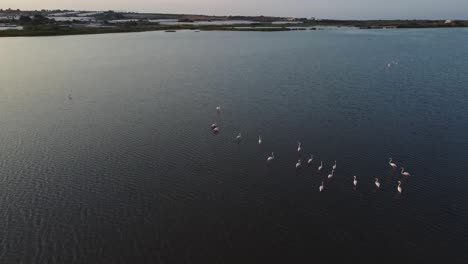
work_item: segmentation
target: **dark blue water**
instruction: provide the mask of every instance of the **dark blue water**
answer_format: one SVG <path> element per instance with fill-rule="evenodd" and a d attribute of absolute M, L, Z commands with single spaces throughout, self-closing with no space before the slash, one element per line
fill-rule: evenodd
<path fill-rule="evenodd" d="M 467 192 L 468 124 L 468 29 L 427 30 L 353 30 L 265 33 L 211 32 L 147 33 L 43 38 L 1 38 L 0 44 L 0 263 L 321 263 L 414 262 L 468 263 L 468 196 Z M 388 166 L 389 157 L 413 175 L 405 178 Z M 338 167 L 332 180 L 325 179 L 336 159 Z M 209 127 L 214 121 L 220 125 L 220 135 L 213 135 Z M 273 150 L 275 161 L 267 167 L 266 159 Z M 312 167 L 305 166 L 310 154 L 316 155 Z M 294 166 L 300 156 L 304 166 L 298 171 Z M 358 176 L 358 187 L 352 188 L 353 174 Z M 243 138 L 238 145 L 233 139 L 241 131 Z M 402 180 L 402 195 L 397 192 L 397 180 Z M 377 176 L 382 188 L 378 191 L 373 184 Z M 301 155 L 296 150 L 298 141 L 303 143 Z M 320 161 L 324 162 L 323 172 L 316 171 Z M 319 193 L 319 185 L 323 180 L 325 189 Z M 216 105 L 222 105 L 221 113 L 216 113 Z M 263 143 L 258 145 L 257 136 L 262 135 Z"/>

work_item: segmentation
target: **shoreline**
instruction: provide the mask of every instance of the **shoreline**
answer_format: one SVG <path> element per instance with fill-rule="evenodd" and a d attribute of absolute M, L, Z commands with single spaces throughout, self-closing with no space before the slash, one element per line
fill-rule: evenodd
<path fill-rule="evenodd" d="M 21 12 L 16 17 L 12 16 L 0 20 L 0 37 L 25 37 L 48 36 L 84 35 L 97 34 L 124 33 L 158 31 L 168 31 L 172 32 L 180 30 L 209 31 L 232 31 L 255 32 L 271 32 L 305 30 L 319 30 L 339 28 L 370 29 L 403 29 L 436 28 L 461 28 L 468 27 L 468 20 L 342 20 L 295 18 L 269 17 L 217 17 L 158 14 L 141 14 L 119 13 L 111 11 L 93 14 L 85 20 L 76 20 L 80 17 L 61 17 L 62 21 L 52 13 L 44 11 L 39 13 Z M 165 20 L 161 18 L 172 18 Z"/>
<path fill-rule="evenodd" d="M 101 34 L 124 33 L 151 32 L 153 31 L 174 32 L 185 30 L 197 32 L 206 31 L 227 31 L 250 32 L 275 32 L 298 31 L 314 31 L 327 30 L 325 26 L 307 27 L 303 25 L 290 26 L 286 27 L 264 26 L 261 27 L 257 26 L 234 25 L 229 27 L 223 26 L 218 26 L 196 27 L 190 26 L 184 27 L 180 26 L 174 27 L 147 26 L 143 27 L 109 27 L 87 28 L 83 27 L 77 28 L 59 28 L 32 30 L 25 29 L 21 30 L 12 29 L 0 30 L 0 38 L 5 37 L 31 37 L 54 36 L 83 35 L 94 35 Z M 397 27 L 381 26 L 373 26 L 359 27 L 347 25 L 340 26 L 327 26 L 331 28 L 353 28 L 357 30 L 367 30 L 378 29 L 382 30 L 391 29 L 434 29 L 438 28 L 442 29 L 455 28 L 468 28 L 468 26 L 435 26 L 431 27 L 425 26 L 401 26 Z"/>

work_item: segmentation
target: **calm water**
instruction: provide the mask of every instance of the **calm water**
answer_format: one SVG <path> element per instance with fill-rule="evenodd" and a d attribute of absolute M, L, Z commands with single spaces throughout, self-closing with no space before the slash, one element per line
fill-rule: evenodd
<path fill-rule="evenodd" d="M 263 33 L 213 32 L 144 33 L 34 38 L 1 38 L 0 44 L 0 263 L 311 263 L 382 262 L 443 260 L 448 263 L 467 263 L 468 225 L 468 164 L 468 29 L 429 30 L 332 31 Z M 295 171 L 297 141 L 303 142 L 303 163 L 312 153 L 316 157 L 312 166 Z M 387 163 L 389 156 L 413 174 L 406 180 L 390 170 Z M 216 120 L 222 132 L 215 137 L 208 126 Z M 333 180 L 325 180 L 335 159 L 338 165 Z M 266 165 L 266 158 L 273 150 L 277 158 L 271 166 Z M 238 145 L 232 140 L 241 131 L 244 140 Z M 352 175 L 358 175 L 358 189 L 352 189 Z M 317 174 L 319 160 L 324 160 L 324 172 Z M 378 192 L 373 185 L 376 176 L 383 188 Z M 402 182 L 403 194 L 398 194 L 396 189 L 399 178 Z M 324 179 L 325 191 L 319 194 L 318 187 Z M 214 109 L 219 103 L 223 108 L 219 116 Z M 263 145 L 256 143 L 259 133 L 263 138 Z"/>

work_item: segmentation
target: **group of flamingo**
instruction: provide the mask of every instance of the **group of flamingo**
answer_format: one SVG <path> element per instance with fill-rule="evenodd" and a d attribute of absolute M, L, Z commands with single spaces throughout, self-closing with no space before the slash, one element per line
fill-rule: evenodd
<path fill-rule="evenodd" d="M 333 178 L 335 170 L 336 170 L 337 166 L 337 161 L 335 160 L 330 173 L 327 177 L 329 179 Z M 392 158 L 389 158 L 389 162 L 388 163 L 391 168 L 395 170 L 399 167 L 394 163 Z M 407 171 L 405 171 L 404 167 L 401 167 L 401 175 L 407 177 L 412 175 Z M 272 163 L 275 157 L 273 151 L 270 156 L 267 157 L 267 163 Z M 378 178 L 375 178 L 375 182 L 374 183 L 375 185 L 379 190 L 381 185 Z M 352 182 L 354 187 L 357 187 L 358 182 L 357 180 L 357 176 L 353 176 L 353 182 Z M 307 162 L 309 166 L 311 165 L 314 159 L 314 155 L 311 155 Z M 297 170 L 298 169 L 302 166 L 302 162 L 300 158 L 295 166 Z M 400 193 L 402 193 L 401 181 L 398 181 L 397 190 Z M 302 150 L 302 145 L 299 141 L 297 149 L 297 150 L 299 154 Z M 324 181 L 322 181 L 320 187 L 319 185 L 319 190 L 320 192 L 324 191 Z M 321 161 L 320 164 L 317 169 L 319 172 L 322 171 L 323 167 L 323 161 Z M 259 135 L 259 144 L 261 144 L 261 138 Z"/>
<path fill-rule="evenodd" d="M 337 161 L 335 160 L 330 173 L 327 177 L 329 179 L 333 178 L 335 171 L 337 167 Z M 394 170 L 398 169 L 397 163 L 394 163 L 392 158 L 390 158 L 388 163 L 390 167 Z M 215 122 L 211 126 L 213 133 L 218 134 L 219 132 L 219 127 Z M 412 176 L 408 171 L 405 171 L 405 167 L 401 167 L 401 171 L 400 174 L 405 177 Z M 273 162 L 275 158 L 274 151 L 267 158 L 267 163 L 269 164 Z M 296 169 L 300 169 L 302 166 L 302 161 L 300 158 L 295 165 Z M 311 155 L 307 162 L 308 166 L 312 165 L 314 159 L 314 155 Z M 353 180 L 352 185 L 356 188 L 358 183 L 357 176 L 353 176 Z M 376 178 L 374 183 L 377 189 L 380 189 L 381 185 L 378 178 Z M 235 141 L 239 143 L 242 139 L 242 134 L 240 133 L 235 137 Z M 398 181 L 397 189 L 398 193 L 402 193 L 401 181 Z M 300 153 L 302 152 L 302 143 L 298 142 L 297 152 Z M 321 161 L 317 169 L 320 173 L 323 168 L 323 161 Z M 324 192 L 324 180 L 319 187 L 319 192 Z M 262 140 L 261 136 L 258 136 L 258 144 L 260 145 L 262 144 Z M 221 110 L 221 107 L 217 105 L 216 109 L 219 114 Z"/>

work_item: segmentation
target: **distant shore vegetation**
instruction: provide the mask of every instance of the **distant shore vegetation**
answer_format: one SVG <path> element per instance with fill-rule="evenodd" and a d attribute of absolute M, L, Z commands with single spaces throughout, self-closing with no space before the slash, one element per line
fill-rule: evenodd
<path fill-rule="evenodd" d="M 0 9 L 0 37 L 27 36 L 47 36 L 91 34 L 156 31 L 170 31 L 185 30 L 208 31 L 218 30 L 225 31 L 280 31 L 321 29 L 325 27 L 350 27 L 362 29 L 399 28 L 433 28 L 468 27 L 468 21 L 456 20 L 337 20 L 306 18 L 295 18 L 264 16 L 216 16 L 140 13 L 107 11 L 103 12 L 65 10 L 44 10 L 26 11 L 7 9 Z"/>

